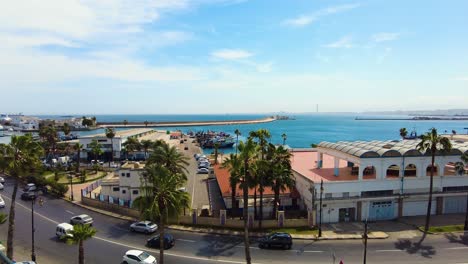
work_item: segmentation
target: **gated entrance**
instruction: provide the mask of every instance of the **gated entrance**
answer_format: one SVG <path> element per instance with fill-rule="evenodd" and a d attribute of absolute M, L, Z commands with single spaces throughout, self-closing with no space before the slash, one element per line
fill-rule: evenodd
<path fill-rule="evenodd" d="M 375 202 L 371 202 L 370 204 L 369 213 L 369 220 L 375 221 L 376 220 L 389 220 L 395 218 L 394 215 L 395 210 L 394 209 L 394 205 L 392 201 L 379 201 Z"/>

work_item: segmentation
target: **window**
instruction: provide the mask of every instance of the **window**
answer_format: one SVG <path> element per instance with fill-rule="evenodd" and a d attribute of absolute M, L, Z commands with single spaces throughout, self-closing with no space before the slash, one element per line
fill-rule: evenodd
<path fill-rule="evenodd" d="M 349 192 L 343 192 L 343 193 L 342 197 L 345 198 L 349 198 Z"/>
<path fill-rule="evenodd" d="M 139 193 L 139 191 L 137 190 L 133 190 L 132 193 L 134 195 L 138 195 Z"/>
<path fill-rule="evenodd" d="M 443 192 L 451 192 L 464 191 L 468 191 L 468 186 L 457 186 L 453 187 L 445 187 L 443 188 Z"/>
<path fill-rule="evenodd" d="M 331 199 L 332 197 L 332 193 L 325 193 L 325 199 Z"/>
<path fill-rule="evenodd" d="M 113 187 L 113 191 L 116 192 L 117 192 L 121 189 L 118 187 Z"/>
<path fill-rule="evenodd" d="M 130 173 L 129 173 L 126 174 L 128 179 L 130 177 Z"/>
<path fill-rule="evenodd" d="M 122 190 L 122 194 L 126 194 L 126 190 Z"/>
<path fill-rule="evenodd" d="M 121 173 L 121 176 L 124 177 L 125 177 L 125 173 Z"/>
<path fill-rule="evenodd" d="M 388 196 L 392 196 L 393 194 L 393 190 L 382 190 L 378 191 L 370 191 L 362 192 L 361 195 L 363 197 L 371 197 Z"/>

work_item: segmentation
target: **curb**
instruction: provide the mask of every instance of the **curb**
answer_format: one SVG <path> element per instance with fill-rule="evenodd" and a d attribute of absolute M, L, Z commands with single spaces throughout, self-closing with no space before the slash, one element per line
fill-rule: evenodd
<path fill-rule="evenodd" d="M 110 213 L 104 210 L 97 209 L 93 207 L 84 205 L 77 201 L 71 201 L 66 198 L 62 197 L 61 199 L 73 205 L 75 205 L 88 210 L 108 216 L 118 219 L 128 221 L 138 221 L 138 219 L 126 216 L 124 217 Z"/>

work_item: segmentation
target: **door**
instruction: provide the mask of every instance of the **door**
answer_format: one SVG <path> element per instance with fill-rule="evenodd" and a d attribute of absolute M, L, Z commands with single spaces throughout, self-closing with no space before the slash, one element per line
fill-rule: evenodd
<path fill-rule="evenodd" d="M 444 197 L 444 214 L 458 213 L 462 213 L 466 212 L 466 196 L 457 196 L 455 197 Z"/>
<path fill-rule="evenodd" d="M 394 205 L 392 201 L 379 201 L 377 202 L 371 202 L 370 205 L 369 215 L 369 219 L 374 221 L 377 220 L 387 220 L 394 219 Z"/>

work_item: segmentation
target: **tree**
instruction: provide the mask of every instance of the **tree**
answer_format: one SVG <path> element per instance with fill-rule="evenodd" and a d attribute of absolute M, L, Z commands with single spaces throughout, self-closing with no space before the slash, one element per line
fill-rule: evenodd
<path fill-rule="evenodd" d="M 184 209 L 189 207 L 188 205 L 190 199 L 187 192 L 178 189 L 185 183 L 180 176 L 175 175 L 169 170 L 159 164 L 151 164 L 145 168 L 143 175 L 147 182 L 147 184 L 142 185 L 142 196 L 135 199 L 133 206 L 139 209 L 144 219 L 155 221 L 159 221 L 160 245 L 160 252 L 159 263 L 164 264 L 164 233 L 165 225 L 169 217 L 177 217 Z"/>
<path fill-rule="evenodd" d="M 239 146 L 240 158 L 244 175 L 241 182 L 241 186 L 243 191 L 243 209 L 244 231 L 244 240 L 246 263 L 251 264 L 250 247 L 249 235 L 248 224 L 248 204 L 249 192 L 250 170 L 250 166 L 257 154 L 256 151 L 256 145 L 250 136 L 246 142 L 240 142 Z"/>
<path fill-rule="evenodd" d="M 144 121 L 145 127 L 147 127 L 149 123 L 148 121 Z"/>
<path fill-rule="evenodd" d="M 127 126 L 128 122 L 126 119 L 124 120 L 123 121 L 124 126 Z"/>
<path fill-rule="evenodd" d="M 273 215 L 276 219 L 277 206 L 280 200 L 280 192 L 284 192 L 287 188 L 291 189 L 294 187 L 295 183 L 292 173 L 291 162 L 290 163 L 291 153 L 281 145 L 273 150 L 273 156 L 271 160 L 272 176 L 272 188 L 274 192 Z"/>
<path fill-rule="evenodd" d="M 432 128 L 431 131 L 426 133 L 421 136 L 421 141 L 418 143 L 417 148 L 419 150 L 431 154 L 431 162 L 430 179 L 429 194 L 427 211 L 425 224 L 424 231 L 427 233 L 430 224 L 431 208 L 432 204 L 433 188 L 433 180 L 435 164 L 435 155 L 441 153 L 450 151 L 452 146 L 450 141 L 448 138 L 440 136 L 435 128 Z"/>
<path fill-rule="evenodd" d="M 229 157 L 222 162 L 222 166 L 221 167 L 229 170 L 230 174 L 229 180 L 231 189 L 231 201 L 232 205 L 231 207 L 232 213 L 231 211 L 232 216 L 234 214 L 234 210 L 237 209 L 236 194 L 237 186 L 240 182 L 241 172 L 241 161 L 238 155 L 231 153 Z"/>
<path fill-rule="evenodd" d="M 106 127 L 105 132 L 106 137 L 110 139 L 111 141 L 111 160 L 109 162 L 109 168 L 111 165 L 111 161 L 114 162 L 114 152 L 113 139 L 116 135 L 114 128 L 107 128 Z"/>
<path fill-rule="evenodd" d="M 6 154 L 6 149 L 7 145 L 0 143 L 0 169 L 2 173 L 5 173 L 5 171 L 8 167 L 8 159 L 5 154 Z"/>
<path fill-rule="evenodd" d="M 150 140 L 141 140 L 140 144 L 143 149 L 145 153 L 145 161 L 148 157 L 148 150 L 154 146 L 154 143 Z"/>
<path fill-rule="evenodd" d="M 57 132 L 55 126 L 44 126 L 40 128 L 39 132 L 39 136 L 41 139 L 42 145 L 45 150 L 47 159 L 48 159 L 50 154 L 52 154 L 55 158 L 55 151 L 56 153 L 58 139 Z"/>
<path fill-rule="evenodd" d="M 287 136 L 284 132 L 281 136 L 283 140 L 283 146 L 284 146 L 286 142 Z"/>
<path fill-rule="evenodd" d="M 96 126 L 97 122 L 97 120 L 95 116 L 94 115 L 91 119 L 92 122 L 92 126 Z"/>
<path fill-rule="evenodd" d="M 9 219 L 7 241 L 7 256 L 11 259 L 13 259 L 13 246 L 15 222 L 15 211 L 16 199 L 19 181 L 32 171 L 39 167 L 41 163 L 40 158 L 44 153 L 43 149 L 39 143 L 34 141 L 31 134 L 27 134 L 23 136 L 12 135 L 10 144 L 2 146 L 4 152 L 3 157 L 8 164 L 6 171 L 11 177 L 15 179 L 11 200 L 11 204 L 9 214 Z"/>
<path fill-rule="evenodd" d="M 64 123 L 62 129 L 63 133 L 67 136 L 71 133 L 71 129 L 68 123 Z"/>
<path fill-rule="evenodd" d="M 313 143 L 309 146 L 311 146 L 311 148 L 317 148 L 318 146 L 318 144 Z"/>
<path fill-rule="evenodd" d="M 399 132 L 401 137 L 402 137 L 403 140 L 406 136 L 407 136 L 408 132 L 406 128 L 400 128 Z"/>
<path fill-rule="evenodd" d="M 92 140 L 92 141 L 89 145 L 90 151 L 93 155 L 94 157 L 94 161 L 95 159 L 96 163 L 100 155 L 102 155 L 103 151 L 102 150 L 102 145 L 96 140 Z"/>
<path fill-rule="evenodd" d="M 155 149 L 152 154 L 149 158 L 147 164 L 157 164 L 163 166 L 169 170 L 172 174 L 181 177 L 181 181 L 187 181 L 187 176 L 186 174 L 188 171 L 186 167 L 189 165 L 188 160 L 189 159 L 179 152 L 175 146 L 171 146 L 164 142 L 161 146 Z"/>
<path fill-rule="evenodd" d="M 89 225 L 87 225 L 79 224 L 74 226 L 72 231 L 69 233 L 73 236 L 67 238 L 67 243 L 72 244 L 78 244 L 79 246 L 78 264 L 84 264 L 84 241 L 85 241 L 93 237 L 97 232 L 97 230 Z"/>
<path fill-rule="evenodd" d="M 237 129 L 233 132 L 236 134 L 236 156 L 238 152 L 239 139 L 239 135 L 241 135 L 241 133 L 239 129 Z"/>
<path fill-rule="evenodd" d="M 80 165 L 80 158 L 81 150 L 83 149 L 83 145 L 78 142 L 79 143 L 74 144 L 73 149 L 76 151 L 77 155 L 77 160 L 76 173 L 80 172 L 79 171 Z"/>
<path fill-rule="evenodd" d="M 214 145 L 214 156 L 215 160 L 214 163 L 215 165 L 218 164 L 218 158 L 219 154 L 218 149 L 219 151 L 220 144 L 219 142 L 215 142 Z"/>
<path fill-rule="evenodd" d="M 129 137 L 123 144 L 124 148 L 125 147 L 127 154 L 127 159 L 129 153 L 132 153 L 141 149 L 141 145 L 139 141 L 134 137 Z"/>

